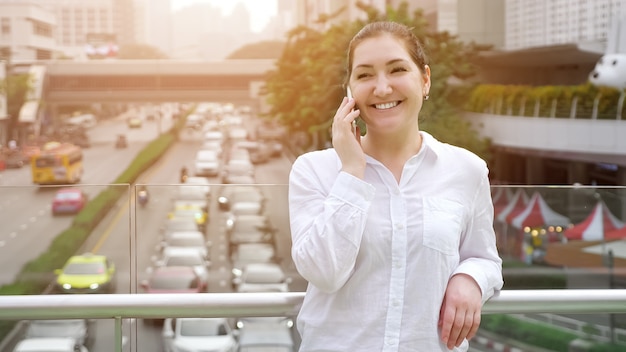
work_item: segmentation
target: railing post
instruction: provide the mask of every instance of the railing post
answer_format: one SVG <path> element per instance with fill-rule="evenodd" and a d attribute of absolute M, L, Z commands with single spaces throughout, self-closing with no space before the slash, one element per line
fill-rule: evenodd
<path fill-rule="evenodd" d="M 122 322 L 122 318 L 118 316 L 116 317 L 115 318 L 115 326 L 114 328 L 115 330 L 114 334 L 115 338 L 115 352 L 122 352 L 123 346 Z"/>

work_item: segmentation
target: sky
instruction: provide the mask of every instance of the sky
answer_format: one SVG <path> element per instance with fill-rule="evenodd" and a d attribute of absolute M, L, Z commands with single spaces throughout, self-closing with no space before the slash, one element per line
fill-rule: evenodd
<path fill-rule="evenodd" d="M 171 0 L 171 6 L 174 11 L 192 4 L 199 3 L 207 3 L 221 8 L 224 15 L 230 14 L 237 3 L 243 3 L 247 8 L 250 14 L 251 26 L 251 30 L 257 32 L 262 30 L 270 19 L 277 11 L 277 0 Z"/>

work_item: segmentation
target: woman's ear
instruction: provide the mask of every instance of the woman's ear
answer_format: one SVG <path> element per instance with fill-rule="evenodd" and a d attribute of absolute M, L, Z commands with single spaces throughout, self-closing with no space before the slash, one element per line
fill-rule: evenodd
<path fill-rule="evenodd" d="M 423 88 L 424 95 L 429 95 L 429 93 L 431 85 L 431 71 L 429 66 L 428 65 L 424 65 L 423 82 L 424 83 Z"/>

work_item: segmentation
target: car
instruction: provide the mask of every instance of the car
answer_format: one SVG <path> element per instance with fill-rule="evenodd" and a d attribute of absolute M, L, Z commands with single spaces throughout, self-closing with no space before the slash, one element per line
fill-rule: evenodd
<path fill-rule="evenodd" d="M 231 159 L 223 168 L 221 177 L 222 183 L 227 184 L 255 184 L 254 171 L 254 165 L 250 161 L 235 159 Z"/>
<path fill-rule="evenodd" d="M 184 266 L 191 267 L 205 283 L 208 283 L 209 275 L 208 269 L 210 265 L 210 261 L 195 248 L 173 247 L 164 248 L 161 256 L 153 262 L 157 267 Z"/>
<path fill-rule="evenodd" d="M 88 349 L 84 346 L 80 345 L 75 339 L 66 337 L 59 337 L 55 338 L 28 338 L 18 342 L 12 352 L 88 352 Z"/>
<path fill-rule="evenodd" d="M 43 338 L 64 337 L 73 338 L 79 344 L 90 348 L 93 344 L 95 336 L 95 332 L 93 331 L 95 320 L 79 319 L 52 319 L 50 320 L 32 320 L 26 322 L 26 329 L 24 334 L 25 338 Z"/>
<path fill-rule="evenodd" d="M 20 150 L 8 150 L 3 153 L 3 158 L 5 166 L 5 168 L 20 168 L 24 166 L 25 164 L 25 158 L 23 154 Z"/>
<path fill-rule="evenodd" d="M 245 318 L 241 319 L 236 323 L 239 330 L 239 352 L 265 352 L 269 351 L 276 352 L 296 352 L 293 336 L 293 319 L 286 317 L 256 317 L 254 318 Z"/>
<path fill-rule="evenodd" d="M 220 210 L 224 211 L 228 211 L 231 209 L 232 199 L 236 194 L 241 193 L 254 193 L 256 198 L 261 199 L 266 199 L 259 187 L 254 185 L 228 185 L 223 188 L 218 198 L 218 205 Z"/>
<path fill-rule="evenodd" d="M 198 231 L 198 227 L 197 223 L 195 219 L 183 218 L 174 218 L 170 219 L 167 219 L 161 229 L 164 238 L 167 238 L 171 233 L 181 231 Z"/>
<path fill-rule="evenodd" d="M 239 141 L 234 144 L 232 148 L 239 149 L 243 149 L 247 150 L 249 154 L 250 160 L 253 164 L 258 164 L 265 163 L 269 161 L 272 155 L 272 151 L 267 143 L 257 141 L 245 140 L 243 141 Z"/>
<path fill-rule="evenodd" d="M 233 251 L 231 256 L 232 268 L 232 275 L 233 289 L 236 289 L 235 280 L 236 279 L 241 277 L 243 267 L 248 264 L 253 263 L 277 263 L 280 261 L 276 254 L 276 249 L 272 244 L 264 243 L 244 243 L 237 246 Z"/>
<path fill-rule="evenodd" d="M 161 242 L 158 247 L 159 252 L 163 252 L 165 248 L 171 247 L 194 248 L 200 252 L 204 258 L 208 258 L 208 250 L 211 245 L 211 241 L 206 241 L 202 232 L 198 231 L 178 231 L 169 233 Z"/>
<path fill-rule="evenodd" d="M 52 215 L 55 216 L 62 214 L 75 214 L 81 211 L 85 206 L 88 203 L 89 197 L 86 193 L 79 188 L 61 188 L 56 192 L 52 201 L 51 210 Z"/>
<path fill-rule="evenodd" d="M 147 270 L 149 277 L 141 281 L 140 285 L 145 293 L 149 294 L 178 293 L 201 293 L 206 291 L 206 283 L 196 272 L 193 267 L 187 266 L 162 266 L 164 267 L 148 268 Z M 144 319 L 144 323 L 149 324 L 165 320 L 157 317 L 157 319 Z"/>
<path fill-rule="evenodd" d="M 242 269 L 240 277 L 232 280 L 237 292 L 289 292 L 289 285 L 291 282 L 291 278 L 286 276 L 281 266 L 276 263 L 251 263 L 244 266 Z"/>
<path fill-rule="evenodd" d="M 186 184 L 178 185 L 175 189 L 175 193 L 172 200 L 181 200 L 202 202 L 204 207 L 208 208 L 208 201 L 210 197 L 211 193 L 210 187 L 204 184 Z"/>
<path fill-rule="evenodd" d="M 148 279 L 142 280 L 140 284 L 144 292 L 152 294 L 157 293 L 196 293 L 205 292 L 206 284 L 191 266 L 161 266 L 163 267 L 149 268 L 147 269 L 149 275 Z"/>
<path fill-rule="evenodd" d="M 264 212 L 267 199 L 261 191 L 257 189 L 259 191 L 239 192 L 231 193 L 228 201 L 230 206 L 229 210 L 231 214 L 236 216 L 243 215 L 256 215 L 263 214 Z"/>
<path fill-rule="evenodd" d="M 234 352 L 238 351 L 237 332 L 231 328 L 226 318 L 169 318 L 164 321 L 162 333 L 164 352 L 199 351 L 224 352 Z"/>
<path fill-rule="evenodd" d="M 90 253 L 72 256 L 68 259 L 63 268 L 55 270 L 56 278 L 55 283 L 56 291 L 63 293 L 115 293 L 116 287 L 116 269 L 114 264 L 107 256 Z"/>
<path fill-rule="evenodd" d="M 140 117 L 136 116 L 132 117 L 130 117 L 127 121 L 128 127 L 131 128 L 141 128 L 142 126 L 143 121 Z"/>
<path fill-rule="evenodd" d="M 272 227 L 267 216 L 265 215 L 241 215 L 232 219 L 232 225 L 228 227 L 229 221 L 227 221 L 227 226 L 226 231 L 229 242 L 229 254 L 232 254 L 235 248 L 239 245 L 245 243 L 268 243 L 274 245 L 276 229 Z"/>
<path fill-rule="evenodd" d="M 195 204 L 184 201 L 183 202 L 179 201 L 180 202 L 175 202 L 174 207 L 168 214 L 168 219 L 179 219 L 183 218 L 194 219 L 199 229 L 203 231 L 206 227 L 208 220 L 208 212 L 203 208 L 201 204 Z"/>
<path fill-rule="evenodd" d="M 205 176 L 209 177 L 218 176 L 220 170 L 221 164 L 221 160 L 219 155 L 217 151 L 211 150 L 199 150 L 196 154 L 194 163 L 195 173 L 196 176 Z M 188 180 L 185 182 L 188 183 Z"/>

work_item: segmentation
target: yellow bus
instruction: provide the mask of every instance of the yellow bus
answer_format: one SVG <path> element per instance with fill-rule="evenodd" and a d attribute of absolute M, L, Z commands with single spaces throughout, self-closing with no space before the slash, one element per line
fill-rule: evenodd
<path fill-rule="evenodd" d="M 75 145 L 67 143 L 50 142 L 42 147 L 40 152 L 32 156 L 30 162 L 31 162 L 32 178 L 34 184 L 44 185 L 51 184 L 71 184 L 80 182 L 83 172 L 83 165 L 82 161 L 83 157 L 82 149 Z"/>

